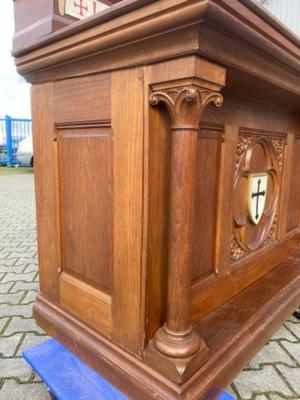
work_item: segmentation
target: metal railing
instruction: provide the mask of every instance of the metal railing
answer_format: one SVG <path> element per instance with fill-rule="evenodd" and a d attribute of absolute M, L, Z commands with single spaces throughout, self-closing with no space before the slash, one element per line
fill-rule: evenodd
<path fill-rule="evenodd" d="M 4 120 L 0 118 L 0 164 L 9 167 L 18 165 L 18 161 L 16 157 L 18 146 L 20 141 L 32 135 L 32 126 L 31 119 L 24 119 L 12 118 L 9 116 L 5 116 Z"/>

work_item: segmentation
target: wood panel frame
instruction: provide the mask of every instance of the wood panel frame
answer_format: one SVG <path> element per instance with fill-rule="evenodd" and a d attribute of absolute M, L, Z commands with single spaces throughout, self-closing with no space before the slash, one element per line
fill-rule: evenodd
<path fill-rule="evenodd" d="M 128 351 L 141 356 L 144 348 L 144 334 L 145 314 L 144 307 L 145 297 L 144 288 L 145 266 L 142 259 L 144 209 L 143 205 L 144 177 L 143 173 L 144 129 L 144 72 L 143 68 L 133 68 L 113 72 L 111 78 L 112 108 L 112 126 L 114 138 L 114 231 L 114 256 L 113 279 L 112 308 L 113 317 L 112 324 L 112 339 Z"/>
<path fill-rule="evenodd" d="M 57 305 L 59 302 L 59 276 L 61 269 L 62 262 L 61 258 L 60 235 L 60 223 L 58 175 L 57 164 L 57 149 L 53 141 L 55 131 L 54 118 L 54 87 L 53 83 L 47 83 L 32 87 L 31 91 L 32 107 L 32 116 L 35 174 L 35 190 L 36 200 L 38 204 L 43 204 L 43 207 L 37 207 L 37 233 L 39 253 L 40 289 L 44 297 Z"/>

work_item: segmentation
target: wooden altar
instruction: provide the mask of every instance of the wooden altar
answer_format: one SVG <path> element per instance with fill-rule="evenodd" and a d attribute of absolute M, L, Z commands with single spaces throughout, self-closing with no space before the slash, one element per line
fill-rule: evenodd
<path fill-rule="evenodd" d="M 125 0 L 79 23 L 66 16 L 68 26 L 25 41 L 27 31 L 32 31 L 31 18 L 22 34 L 23 42 L 15 41 L 14 51 L 18 72 L 32 83 L 32 101 L 40 281 L 41 291 L 34 308 L 36 320 L 46 330 L 132 399 L 214 399 L 234 378 L 300 303 L 300 61 L 299 40 L 251 0 Z M 57 2 L 45 0 L 51 11 Z"/>

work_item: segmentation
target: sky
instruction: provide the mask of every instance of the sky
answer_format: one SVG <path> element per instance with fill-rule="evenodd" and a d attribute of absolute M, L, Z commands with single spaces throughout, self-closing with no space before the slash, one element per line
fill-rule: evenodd
<path fill-rule="evenodd" d="M 6 115 L 16 118 L 30 118 L 30 85 L 21 77 L 17 74 L 13 59 L 11 55 L 12 39 L 14 31 L 13 2 L 12 0 L 0 0 L 3 6 L 1 9 L 0 37 L 0 119 Z"/>

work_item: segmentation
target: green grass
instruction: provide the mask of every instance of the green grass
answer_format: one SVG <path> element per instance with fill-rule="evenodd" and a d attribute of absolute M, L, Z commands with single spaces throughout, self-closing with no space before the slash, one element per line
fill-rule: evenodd
<path fill-rule="evenodd" d="M 27 174 L 33 174 L 33 168 L 27 167 L 22 167 L 14 168 L 16 167 L 11 168 L 0 166 L 0 176 L 18 175 Z"/>

